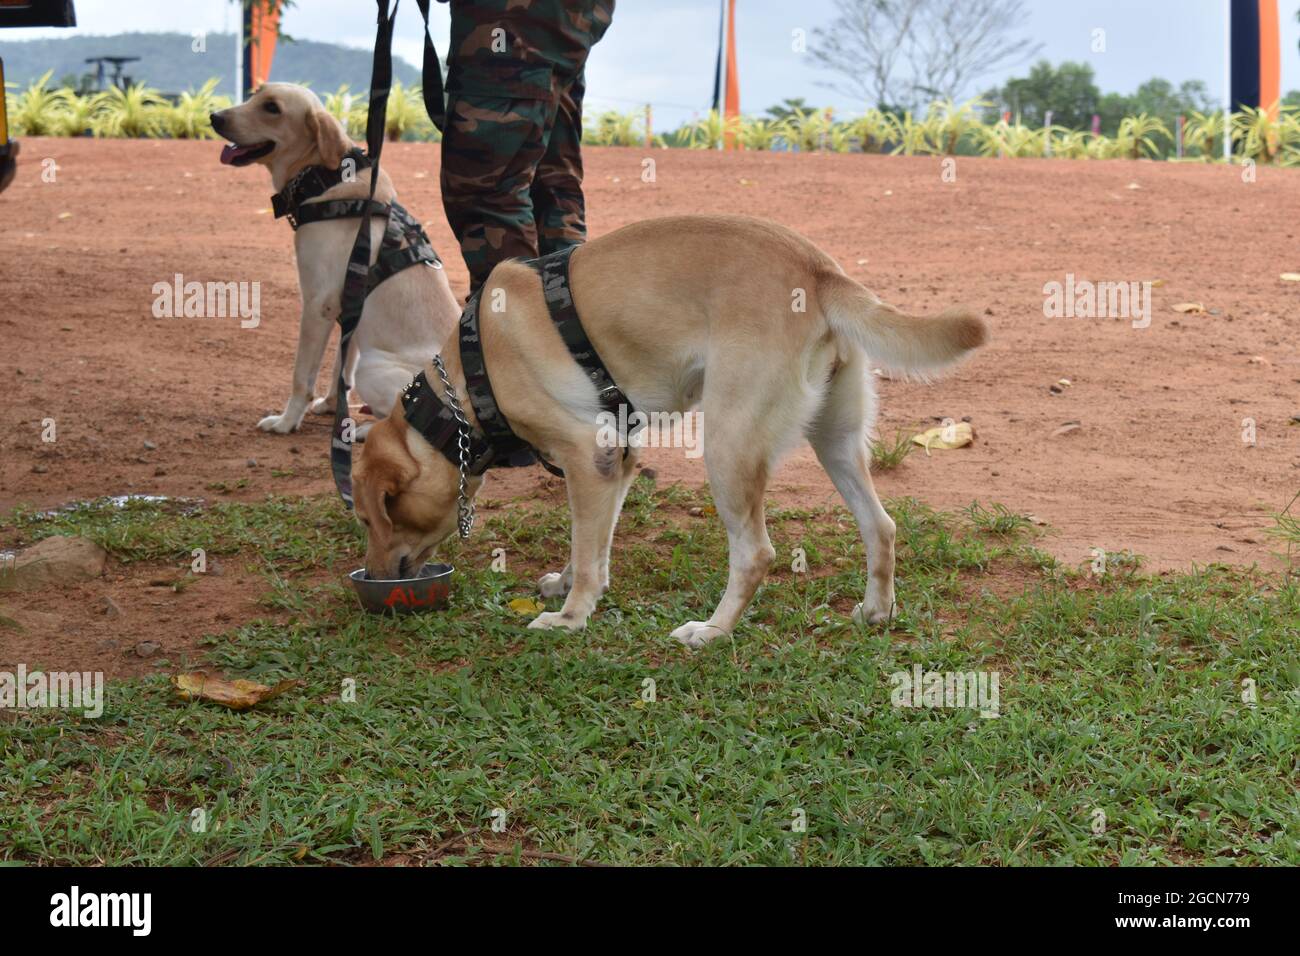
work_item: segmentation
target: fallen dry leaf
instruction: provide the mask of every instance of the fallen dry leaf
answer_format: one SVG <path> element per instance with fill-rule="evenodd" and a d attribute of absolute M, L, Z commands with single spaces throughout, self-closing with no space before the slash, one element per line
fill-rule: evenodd
<path fill-rule="evenodd" d="M 973 441 L 973 428 L 969 422 L 959 422 L 951 425 L 941 425 L 927 430 L 919 435 L 913 436 L 912 441 L 925 449 L 928 457 L 931 449 L 954 449 L 970 445 Z"/>
<path fill-rule="evenodd" d="M 1182 303 L 1171 306 L 1172 310 L 1184 314 L 1206 314 L 1206 309 L 1203 303 Z"/>
<path fill-rule="evenodd" d="M 172 681 L 180 697 L 185 700 L 208 700 L 238 710 L 244 710 L 279 695 L 301 682 L 294 679 L 284 680 L 270 686 L 246 680 L 227 681 L 201 672 L 173 676 Z"/>
<path fill-rule="evenodd" d="M 532 598 L 516 598 L 508 602 L 508 606 L 515 613 L 521 615 L 537 614 L 545 610 L 544 604 Z"/>

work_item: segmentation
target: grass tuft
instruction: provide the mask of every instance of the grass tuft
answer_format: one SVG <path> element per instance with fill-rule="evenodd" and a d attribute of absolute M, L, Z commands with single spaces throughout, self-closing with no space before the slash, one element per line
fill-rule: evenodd
<path fill-rule="evenodd" d="M 1027 516 L 1013 512 L 1000 503 L 994 503 L 990 508 L 985 508 L 976 500 L 964 511 L 975 528 L 983 533 L 1003 537 L 1011 537 L 1030 527 L 1032 523 Z"/>
<path fill-rule="evenodd" d="M 878 472 L 889 471 L 899 466 L 916 447 L 911 439 L 911 433 L 900 430 L 895 433 L 893 440 L 886 440 L 882 436 L 871 442 L 872 471 Z"/>

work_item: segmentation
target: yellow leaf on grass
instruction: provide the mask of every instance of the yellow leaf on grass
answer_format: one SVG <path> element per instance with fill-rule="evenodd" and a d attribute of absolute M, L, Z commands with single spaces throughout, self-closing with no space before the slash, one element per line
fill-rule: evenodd
<path fill-rule="evenodd" d="M 238 710 L 243 710 L 279 695 L 298 684 L 298 680 L 285 680 L 270 686 L 246 680 L 227 681 L 201 672 L 177 675 L 171 679 L 180 697 L 185 700 L 208 700 Z"/>
<path fill-rule="evenodd" d="M 1172 310 L 1184 314 L 1205 314 L 1206 310 L 1203 303 L 1182 303 L 1171 306 Z"/>
<path fill-rule="evenodd" d="M 954 449 L 970 445 L 973 441 L 973 430 L 971 424 L 966 422 L 960 422 L 952 424 L 937 426 L 913 437 L 912 441 L 925 449 L 928 457 L 931 448 L 940 450 Z"/>
<path fill-rule="evenodd" d="M 537 614 L 545 610 L 544 604 L 532 598 L 517 598 L 509 601 L 508 606 L 515 613 L 521 615 Z"/>

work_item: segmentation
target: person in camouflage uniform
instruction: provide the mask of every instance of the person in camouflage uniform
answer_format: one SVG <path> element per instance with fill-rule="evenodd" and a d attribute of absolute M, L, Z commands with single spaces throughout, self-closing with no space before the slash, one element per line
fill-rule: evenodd
<path fill-rule="evenodd" d="M 471 293 L 481 285 L 497 262 L 510 258 L 532 258 L 584 242 L 586 234 L 581 151 L 584 68 L 589 52 L 611 23 L 615 0 L 451 0 L 451 39 L 448 57 L 447 114 L 442 150 L 441 186 L 446 217 L 460 246 L 471 277 Z"/>

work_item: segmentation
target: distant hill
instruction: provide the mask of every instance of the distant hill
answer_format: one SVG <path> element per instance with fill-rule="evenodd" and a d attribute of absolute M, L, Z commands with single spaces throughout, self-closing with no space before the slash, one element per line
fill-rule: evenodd
<path fill-rule="evenodd" d="M 0 41 L 0 56 L 5 62 L 6 81 L 23 87 L 53 69 L 52 83 L 78 77 L 92 69 L 84 60 L 93 56 L 140 56 L 141 61 L 126 65 L 126 76 L 170 94 L 197 88 L 212 77 L 220 77 L 219 93 L 233 94 L 234 40 L 233 34 L 208 34 L 205 53 L 192 52 L 193 37 L 180 33 L 125 33 L 105 36 L 79 36 L 23 41 Z M 372 58 L 371 51 L 306 40 L 278 43 L 270 76 L 273 81 L 305 83 L 320 94 L 332 92 L 345 83 L 358 92 L 368 89 Z M 420 71 L 400 58 L 394 57 L 394 77 L 406 85 L 419 85 Z"/>

